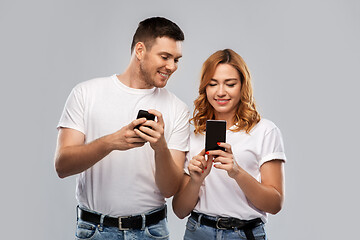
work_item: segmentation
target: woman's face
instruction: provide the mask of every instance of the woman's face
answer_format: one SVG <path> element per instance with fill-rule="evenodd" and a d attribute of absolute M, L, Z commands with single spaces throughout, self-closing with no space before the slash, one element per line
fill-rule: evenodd
<path fill-rule="evenodd" d="M 236 69 L 232 65 L 226 64 L 219 64 L 216 68 L 213 76 L 210 82 L 206 87 L 206 92 L 207 98 L 209 102 L 213 107 L 215 111 L 215 115 L 216 119 L 221 119 L 231 121 L 234 115 L 241 97 L 240 93 L 241 87 L 240 75 Z"/>

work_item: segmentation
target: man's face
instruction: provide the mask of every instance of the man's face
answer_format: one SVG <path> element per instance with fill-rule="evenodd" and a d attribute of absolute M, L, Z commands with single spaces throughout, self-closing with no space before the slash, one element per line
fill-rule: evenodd
<path fill-rule="evenodd" d="M 147 88 L 157 87 L 160 88 L 165 87 L 169 78 L 177 69 L 179 60 L 182 56 L 181 41 L 176 41 L 173 39 L 166 37 L 162 37 L 160 38 L 156 38 L 150 50 L 146 48 L 144 56 L 140 61 L 140 76 L 144 82 Z"/>

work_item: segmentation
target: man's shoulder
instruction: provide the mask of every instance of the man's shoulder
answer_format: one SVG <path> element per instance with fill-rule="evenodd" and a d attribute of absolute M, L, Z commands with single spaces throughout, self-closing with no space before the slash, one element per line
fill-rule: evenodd
<path fill-rule="evenodd" d="M 112 83 L 112 76 L 108 76 L 106 77 L 100 77 L 91 79 L 78 83 L 75 87 L 75 89 L 86 89 L 97 88 L 99 87 L 108 85 L 111 81 Z"/>

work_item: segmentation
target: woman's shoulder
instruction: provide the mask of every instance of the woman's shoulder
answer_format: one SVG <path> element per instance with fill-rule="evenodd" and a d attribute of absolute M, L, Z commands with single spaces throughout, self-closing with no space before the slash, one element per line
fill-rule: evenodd
<path fill-rule="evenodd" d="M 191 139 L 203 139 L 205 136 L 205 132 L 204 134 L 200 133 L 196 133 L 193 131 L 191 131 L 190 136 Z"/>
<path fill-rule="evenodd" d="M 275 129 L 279 129 L 278 128 L 274 122 L 270 120 L 265 118 L 261 118 L 261 119 L 255 126 L 250 133 L 253 131 L 259 131 L 267 133 L 270 132 Z"/>
<path fill-rule="evenodd" d="M 261 118 L 261 119 L 258 124 L 260 124 L 264 126 L 265 127 L 271 128 L 275 128 L 277 127 L 275 123 L 274 122 L 270 120 L 265 118 Z"/>

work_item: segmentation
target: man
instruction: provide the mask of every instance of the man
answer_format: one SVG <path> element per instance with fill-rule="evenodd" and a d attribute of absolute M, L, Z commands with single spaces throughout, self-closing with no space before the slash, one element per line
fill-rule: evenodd
<path fill-rule="evenodd" d="M 173 196 L 177 190 L 182 179 L 185 154 L 188 149 L 189 121 L 189 112 L 186 105 L 175 96 L 164 88 L 171 74 L 176 71 L 178 62 L 182 55 L 181 44 L 184 39 L 183 31 L 174 23 L 162 17 L 153 17 L 140 22 L 134 35 L 131 47 L 132 54 L 128 68 L 120 75 L 90 80 L 79 84 L 73 89 L 67 101 L 58 126 L 59 131 L 57 148 L 55 156 L 55 168 L 60 178 L 78 174 L 76 195 L 79 204 L 76 238 L 107 239 L 151 239 L 155 236 L 167 238 L 169 233 L 167 228 L 165 198 Z M 155 121 L 142 118 L 136 119 L 139 109 L 143 109 L 156 116 Z"/>

